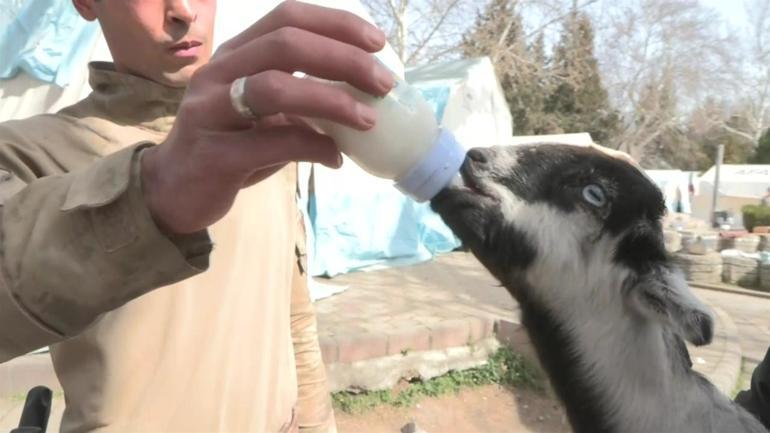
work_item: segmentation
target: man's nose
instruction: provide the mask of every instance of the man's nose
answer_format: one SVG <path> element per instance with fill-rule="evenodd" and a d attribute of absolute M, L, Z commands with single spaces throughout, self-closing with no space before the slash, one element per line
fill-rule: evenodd
<path fill-rule="evenodd" d="M 185 25 L 189 25 L 197 19 L 197 13 L 191 4 L 191 0 L 167 0 L 167 8 L 166 17 L 168 22 L 175 22 L 184 23 Z"/>

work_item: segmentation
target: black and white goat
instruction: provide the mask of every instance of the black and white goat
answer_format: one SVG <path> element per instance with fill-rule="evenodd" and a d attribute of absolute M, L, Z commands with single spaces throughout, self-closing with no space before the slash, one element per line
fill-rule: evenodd
<path fill-rule="evenodd" d="M 707 379 L 693 370 L 684 340 L 699 346 L 711 342 L 714 322 L 707 308 L 692 293 L 681 275 L 672 268 L 665 251 L 661 225 L 664 207 L 661 191 L 643 174 L 628 163 L 591 148 L 546 144 L 534 146 L 471 149 L 462 170 L 464 185 L 452 185 L 433 199 L 432 205 L 463 242 L 520 303 L 523 323 L 542 363 L 566 409 L 570 423 L 576 432 L 637 432 L 767 432 L 755 418 L 717 390 Z"/>

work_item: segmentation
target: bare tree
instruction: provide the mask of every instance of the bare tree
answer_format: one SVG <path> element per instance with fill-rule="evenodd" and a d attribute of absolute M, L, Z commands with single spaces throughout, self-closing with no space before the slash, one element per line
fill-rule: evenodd
<path fill-rule="evenodd" d="M 770 126 L 770 3 L 766 0 L 747 0 L 746 5 L 746 11 L 749 18 L 749 26 L 747 34 L 745 54 L 733 82 L 736 88 L 739 99 L 735 100 L 732 109 L 732 114 L 729 119 L 714 119 L 721 122 L 722 127 L 728 132 L 744 139 L 756 146 L 763 134 Z"/>
<path fill-rule="evenodd" d="M 552 65 L 553 53 L 549 48 L 555 46 L 564 22 L 578 9 L 590 16 L 595 32 L 595 53 L 599 63 L 602 83 L 608 91 L 612 107 L 620 112 L 623 121 L 620 130 L 603 144 L 622 149 L 641 159 L 667 145 L 669 156 L 681 148 L 695 148 L 689 131 L 693 112 L 710 98 L 720 101 L 724 109 L 708 111 L 714 118 L 699 116 L 712 128 L 728 133 L 730 140 L 745 141 L 756 144 L 764 131 L 770 127 L 770 2 L 766 0 L 745 0 L 750 22 L 748 30 L 740 33 L 727 25 L 723 16 L 696 0 L 497 0 L 520 13 L 519 23 L 511 14 L 500 16 L 490 35 L 474 35 L 485 47 L 471 49 L 463 39 L 480 13 L 492 0 L 363 0 L 380 26 L 388 32 L 392 44 L 405 64 L 412 65 L 466 55 L 488 55 L 493 59 L 500 79 L 519 90 L 532 80 L 542 80 L 548 84 L 528 93 L 522 106 L 530 109 L 541 102 L 538 94 L 570 78 L 571 74 L 555 74 Z M 532 134 L 560 130 L 563 125 L 545 118 L 519 124 Z M 507 34 L 515 30 L 519 35 L 511 40 Z M 535 61 L 537 50 L 545 61 Z"/>
<path fill-rule="evenodd" d="M 651 144 L 660 138 L 665 132 L 684 124 L 684 115 L 710 94 L 725 88 L 733 60 L 731 48 L 736 43 L 733 37 L 724 35 L 721 16 L 699 4 L 697 0 L 642 0 L 638 2 L 626 1 L 617 3 L 603 2 L 594 15 L 597 22 L 598 55 L 604 79 L 615 107 L 622 111 L 624 119 L 623 129 L 610 145 L 624 150 L 641 159 Z"/>
<path fill-rule="evenodd" d="M 463 32 L 473 20 L 479 4 L 473 0 L 363 0 L 364 4 L 370 12 L 378 25 L 385 31 L 391 44 L 405 66 L 435 61 L 457 51 L 457 47 Z"/>
<path fill-rule="evenodd" d="M 409 66 L 431 62 L 461 55 L 462 37 L 474 23 L 476 16 L 490 1 L 466 0 L 363 0 L 364 4 L 372 15 L 375 21 L 387 34 L 390 42 L 404 64 Z M 512 8 L 519 9 L 527 19 L 527 30 L 525 39 L 530 42 L 547 30 L 554 28 L 568 18 L 573 9 L 582 10 L 600 0 L 508 0 Z M 503 43 L 507 38 L 505 29 L 498 35 L 501 51 L 505 48 Z M 511 20 L 509 27 L 514 24 Z"/>

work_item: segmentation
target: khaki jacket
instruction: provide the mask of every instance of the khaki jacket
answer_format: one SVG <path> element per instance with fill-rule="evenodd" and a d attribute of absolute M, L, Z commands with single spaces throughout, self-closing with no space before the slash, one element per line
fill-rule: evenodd
<path fill-rule="evenodd" d="M 90 84 L 94 91 L 88 98 L 55 114 L 0 124 L 0 363 L 49 344 L 55 368 L 66 395 L 62 432 L 133 431 L 172 432 L 272 432 L 296 430 L 297 423 L 308 431 L 334 431 L 333 421 L 318 344 L 314 313 L 307 294 L 306 278 L 299 270 L 295 247 L 301 235 L 295 202 L 296 168 L 292 165 L 239 194 L 229 215 L 205 232 L 171 238 L 158 231 L 143 201 L 139 175 L 141 149 L 161 142 L 172 125 L 184 89 L 168 88 L 140 78 L 115 72 L 110 64 L 92 64 Z"/>

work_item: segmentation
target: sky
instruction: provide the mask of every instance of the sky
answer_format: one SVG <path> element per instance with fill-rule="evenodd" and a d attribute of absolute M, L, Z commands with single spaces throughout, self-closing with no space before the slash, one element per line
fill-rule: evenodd
<path fill-rule="evenodd" d="M 741 28 L 748 25 L 745 9 L 743 2 L 738 0 L 700 0 L 700 3 L 709 7 L 715 10 L 723 15 L 733 28 Z"/>

